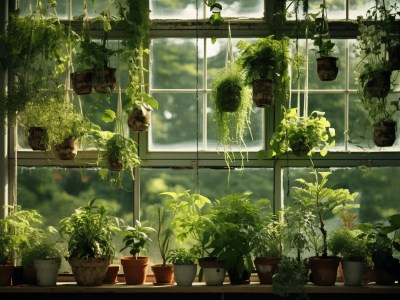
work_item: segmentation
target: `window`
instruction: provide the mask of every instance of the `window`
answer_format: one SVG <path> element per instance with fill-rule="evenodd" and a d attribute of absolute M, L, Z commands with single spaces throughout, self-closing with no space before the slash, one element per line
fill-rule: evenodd
<path fill-rule="evenodd" d="M 290 155 L 274 159 L 257 159 L 257 151 L 266 148 L 274 130 L 280 121 L 276 116 L 280 109 L 278 105 L 264 109 L 254 107 L 251 116 L 251 134 L 247 131 L 245 138 L 248 154 L 242 171 L 239 150 L 230 170 L 226 168 L 223 154 L 218 146 L 216 128 L 213 119 L 210 95 L 213 76 L 224 67 L 228 35 L 227 24 L 231 26 L 235 57 L 240 56 L 236 45 L 239 40 L 254 41 L 273 32 L 274 1 L 253 0 L 249 1 L 228 0 L 221 1 L 225 23 L 222 27 L 214 27 L 207 23 L 211 13 L 201 0 L 165 1 L 150 0 L 152 24 L 148 70 L 148 91 L 159 103 L 159 108 L 152 112 L 152 124 L 148 132 L 139 134 L 125 130 L 138 143 L 141 166 L 134 171 L 135 181 L 128 176 L 124 177 L 121 188 L 113 189 L 100 176 L 96 150 L 91 147 L 81 148 L 76 161 L 55 160 L 52 154 L 30 150 L 21 127 L 16 135 L 10 127 L 9 134 L 10 139 L 8 167 L 11 171 L 2 189 L 4 193 L 9 189 L 9 202 L 14 201 L 26 208 L 34 208 L 44 215 L 49 223 L 68 215 L 72 209 L 98 195 L 116 208 L 118 216 L 129 222 L 136 218 L 145 220 L 151 207 L 158 202 L 158 194 L 165 191 L 190 189 L 216 200 L 226 193 L 250 191 L 256 196 L 270 199 L 275 210 L 290 203 L 290 187 L 309 170 L 311 160 Z M 308 62 L 299 84 L 292 75 L 290 105 L 308 112 L 316 110 L 324 111 L 336 131 L 336 144 L 325 157 L 313 156 L 313 163 L 316 168 L 333 170 L 335 182 L 359 193 L 360 207 L 358 221 L 362 222 L 382 219 L 390 213 L 399 209 L 396 205 L 397 186 L 395 180 L 400 162 L 398 139 L 392 147 L 373 146 L 370 128 L 365 126 L 366 117 L 359 104 L 353 71 L 357 63 L 354 53 L 357 31 L 353 21 L 372 5 L 373 1 L 333 1 L 329 2 L 329 15 L 331 34 L 336 45 L 335 55 L 339 57 L 339 76 L 334 82 L 323 82 L 318 80 L 312 42 L 306 42 L 303 35 L 299 38 L 300 52 L 306 55 Z M 93 120 L 102 124 L 102 130 L 114 130 L 113 125 L 101 123 L 101 111 L 108 107 L 115 110 L 118 97 L 118 88 L 109 96 L 94 94 L 77 97 L 71 92 L 75 105 L 81 104 L 84 112 Z M 82 1 L 58 1 L 57 11 L 60 18 L 67 20 L 82 14 Z M 118 67 L 117 80 L 121 90 L 122 101 L 126 101 L 124 91 L 128 85 L 128 67 L 125 61 L 114 58 L 110 63 Z M 124 33 L 116 25 L 108 36 L 114 49 L 120 48 Z M 282 30 L 290 36 L 293 54 L 295 45 L 294 18 L 291 14 Z M 22 14 L 28 14 L 37 1 L 19 1 Z M 399 77 L 393 76 L 396 87 L 389 99 L 399 98 Z M 93 7 L 88 0 L 90 18 L 96 16 L 102 5 Z M 318 8 L 312 2 L 310 12 Z M 376 190 L 381 186 L 385 186 L 385 190 Z M 14 144 L 19 145 L 14 153 Z"/>

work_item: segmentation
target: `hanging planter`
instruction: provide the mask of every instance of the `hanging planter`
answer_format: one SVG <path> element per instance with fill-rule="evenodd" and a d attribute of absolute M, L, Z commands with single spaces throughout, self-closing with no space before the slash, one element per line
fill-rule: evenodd
<path fill-rule="evenodd" d="M 115 89 L 116 83 L 116 73 L 117 69 L 105 66 L 105 67 L 99 69 L 95 69 L 92 74 L 93 74 L 93 87 L 96 92 L 101 93 L 110 93 Z"/>
<path fill-rule="evenodd" d="M 144 107 L 140 108 L 142 109 L 136 108 L 132 109 L 129 113 L 128 118 L 128 127 L 133 131 L 146 131 L 149 129 L 151 121 L 151 110 Z"/>
<path fill-rule="evenodd" d="M 77 95 L 81 95 L 90 94 L 92 91 L 93 84 L 92 81 L 92 73 L 93 72 L 89 71 L 87 72 L 79 73 L 75 72 L 70 74 L 71 84 L 73 89 Z"/>
<path fill-rule="evenodd" d="M 376 146 L 381 147 L 389 147 L 393 145 L 396 139 L 397 123 L 398 122 L 394 121 L 389 120 L 387 121 L 382 121 L 378 123 L 375 123 L 373 127 L 373 140 Z"/>
<path fill-rule="evenodd" d="M 48 141 L 47 129 L 43 127 L 30 127 L 28 130 L 28 142 L 32 150 L 35 150 L 46 151 L 47 147 Z"/>
<path fill-rule="evenodd" d="M 364 87 L 364 92 L 367 97 L 375 97 L 382 98 L 386 97 L 389 93 L 390 89 L 390 85 L 391 71 L 382 70 L 378 70 L 371 73 L 363 75 L 365 84 Z"/>
<path fill-rule="evenodd" d="M 315 47 L 313 50 L 315 54 L 319 56 L 316 60 L 317 64 L 317 72 L 318 76 L 321 81 L 331 81 L 336 79 L 338 74 L 338 62 L 339 58 L 333 56 L 334 49 L 335 45 L 332 41 L 330 37 L 327 14 L 327 7 L 325 0 L 320 6 L 320 10 L 315 14 L 310 14 L 311 21 L 310 26 L 311 38 Z"/>
<path fill-rule="evenodd" d="M 273 105 L 274 101 L 274 88 L 275 86 L 273 80 L 269 79 L 258 79 L 260 80 L 255 80 L 252 82 L 253 94 L 253 101 L 256 106 L 261 108 L 265 107 L 269 107 Z"/>
<path fill-rule="evenodd" d="M 59 160 L 72 160 L 77 156 L 78 148 L 78 141 L 75 137 L 71 136 L 67 138 L 63 141 L 64 142 L 55 145 L 54 147 L 54 151 Z"/>
<path fill-rule="evenodd" d="M 338 74 L 338 62 L 339 58 L 337 57 L 321 57 L 316 59 L 317 63 L 317 72 L 318 76 L 321 81 L 332 81 L 336 79 Z"/>

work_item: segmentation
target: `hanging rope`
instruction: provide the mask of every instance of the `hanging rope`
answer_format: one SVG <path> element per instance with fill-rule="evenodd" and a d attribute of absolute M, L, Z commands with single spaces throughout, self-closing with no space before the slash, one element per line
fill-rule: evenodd
<path fill-rule="evenodd" d="M 194 163 L 195 173 L 195 193 L 196 193 L 200 194 L 199 179 L 199 169 L 198 165 L 199 161 L 199 133 L 200 129 L 199 112 L 200 111 L 199 107 L 200 103 L 199 98 L 199 78 L 198 80 L 199 72 L 199 32 L 198 34 L 199 28 L 198 29 L 199 17 L 198 15 L 199 11 L 199 2 L 200 1 L 196 0 L 196 162 Z"/>

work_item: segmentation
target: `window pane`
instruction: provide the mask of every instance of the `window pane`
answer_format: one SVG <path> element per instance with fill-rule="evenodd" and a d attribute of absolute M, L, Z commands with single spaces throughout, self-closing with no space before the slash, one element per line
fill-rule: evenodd
<path fill-rule="evenodd" d="M 151 55 L 151 88 L 154 89 L 194 89 L 198 87 L 202 87 L 203 82 L 201 78 L 202 74 L 202 59 L 201 55 L 197 63 L 196 43 L 196 39 L 185 39 L 161 38 L 152 40 Z M 195 70 L 198 62 L 199 69 Z M 199 81 L 198 86 L 197 85 L 196 77 Z M 200 40 L 199 45 L 203 44 Z M 199 75 L 197 78 L 197 70 Z"/>
<path fill-rule="evenodd" d="M 205 11 L 206 18 L 209 18 L 211 14 L 209 7 L 205 6 L 203 1 L 189 0 L 166 1 L 160 0 L 150 0 L 150 8 L 151 12 L 150 17 L 152 19 L 196 19 L 196 3 L 198 3 L 198 17 L 203 19 Z M 263 18 L 264 0 L 248 0 L 244 1 L 234 0 L 217 1 L 222 5 L 221 17 L 261 18 Z"/>
<path fill-rule="evenodd" d="M 199 186 L 200 194 L 207 197 L 212 201 L 220 198 L 225 195 L 235 193 L 252 192 L 252 199 L 256 200 L 266 198 L 272 201 L 273 193 L 273 169 L 246 169 L 241 172 L 238 170 L 231 170 L 229 184 L 227 180 L 228 176 L 227 170 L 200 169 L 197 175 L 194 169 L 156 169 L 142 168 L 140 173 L 141 181 L 140 187 L 141 195 L 141 220 L 147 222 L 153 223 L 156 228 L 156 220 L 154 217 L 155 205 L 160 203 L 161 198 L 158 193 L 165 192 L 181 192 L 189 189 L 192 193 L 196 193 L 196 176 L 199 175 Z M 161 262 L 156 242 L 153 242 L 148 252 L 151 261 L 148 265 Z"/>
<path fill-rule="evenodd" d="M 159 101 L 159 106 L 158 110 L 152 112 L 152 124 L 149 136 L 149 149 L 152 151 L 195 151 L 197 147 L 196 143 L 198 134 L 199 136 L 200 149 L 204 149 L 204 145 L 202 145 L 202 94 L 197 97 L 196 93 L 158 93 L 153 95 Z M 197 109 L 199 109 L 199 116 L 197 117 Z M 199 133 L 196 132 L 199 128 Z"/>
<path fill-rule="evenodd" d="M 132 179 L 128 176 L 124 177 L 123 184 L 124 188 L 118 189 L 111 189 L 109 183 L 101 179 L 97 169 L 92 169 L 58 168 L 52 167 L 36 168 L 18 167 L 17 183 L 18 187 L 17 193 L 18 203 L 24 209 L 35 209 L 42 215 L 45 226 L 53 226 L 58 229 L 59 220 L 72 214 L 75 209 L 86 204 L 95 197 L 99 197 L 99 202 L 114 209 L 115 216 L 123 219 L 125 223 L 132 224 L 133 216 L 133 184 Z M 119 263 L 120 254 L 118 250 L 122 248 L 120 239 L 116 237 L 115 241 L 116 253 L 115 262 Z M 63 259 L 62 267 L 59 272 L 70 272 L 69 264 Z"/>

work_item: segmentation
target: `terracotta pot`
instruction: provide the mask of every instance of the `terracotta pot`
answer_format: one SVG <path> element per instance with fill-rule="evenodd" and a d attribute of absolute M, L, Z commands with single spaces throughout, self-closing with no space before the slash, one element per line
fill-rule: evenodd
<path fill-rule="evenodd" d="M 373 129 L 373 140 L 376 146 L 381 147 L 389 147 L 393 145 L 396 139 L 397 123 L 398 122 L 392 121 L 384 121 L 374 124 Z"/>
<path fill-rule="evenodd" d="M 128 285 L 141 285 L 145 283 L 147 275 L 148 257 L 142 256 L 137 257 L 131 256 L 122 256 L 121 259 L 121 265 L 122 265 L 126 283 Z"/>
<path fill-rule="evenodd" d="M 336 79 L 338 74 L 338 64 L 339 58 L 337 57 L 321 57 L 316 59 L 317 63 L 317 73 L 321 81 L 331 81 Z"/>
<path fill-rule="evenodd" d="M 259 280 L 260 284 L 272 284 L 272 279 L 276 272 L 277 272 L 278 266 L 279 263 L 281 259 L 279 258 L 256 257 L 254 261 L 254 262 Z"/>
<path fill-rule="evenodd" d="M 115 264 L 112 264 L 108 266 L 108 267 L 106 275 L 103 281 L 104 284 L 113 284 L 118 282 L 118 279 L 119 265 Z"/>
<path fill-rule="evenodd" d="M 47 133 L 47 129 L 43 127 L 30 127 L 28 130 L 28 142 L 32 150 L 38 150 L 43 151 L 47 150 L 47 140 L 48 142 Z"/>
<path fill-rule="evenodd" d="M 93 84 L 92 83 L 92 73 L 90 70 L 89 72 L 77 73 L 71 73 L 70 76 L 72 87 L 75 92 L 79 95 L 90 94 L 92 91 Z"/>
<path fill-rule="evenodd" d="M 129 114 L 127 124 L 128 122 L 128 127 L 133 131 L 147 131 L 149 128 L 151 120 L 151 115 L 150 110 L 144 109 L 133 109 Z"/>
<path fill-rule="evenodd" d="M 150 266 L 154 275 L 155 279 L 154 285 L 173 285 L 174 283 L 174 268 L 173 264 L 168 264 L 164 265 L 160 264 Z"/>
<path fill-rule="evenodd" d="M 94 70 L 92 74 L 93 74 L 93 87 L 96 92 L 101 93 L 110 93 L 115 89 L 116 83 L 116 74 L 117 68 L 105 67 L 103 68 L 98 70 Z"/>
<path fill-rule="evenodd" d="M 274 83 L 272 80 L 268 79 L 258 79 L 260 80 L 255 80 L 252 82 L 253 94 L 253 101 L 257 107 L 269 107 L 273 105 L 274 101 Z"/>
<path fill-rule="evenodd" d="M 317 285 L 326 286 L 336 285 L 335 284 L 337 277 L 338 268 L 340 261 L 340 257 L 329 257 L 325 258 L 319 257 L 310 257 L 309 260 L 310 268 L 311 272 L 310 277 L 310 281 Z"/>
<path fill-rule="evenodd" d="M 11 265 L 0 265 L 0 286 L 10 286 L 12 282 L 12 278 L 14 266 L 10 264 Z"/>

